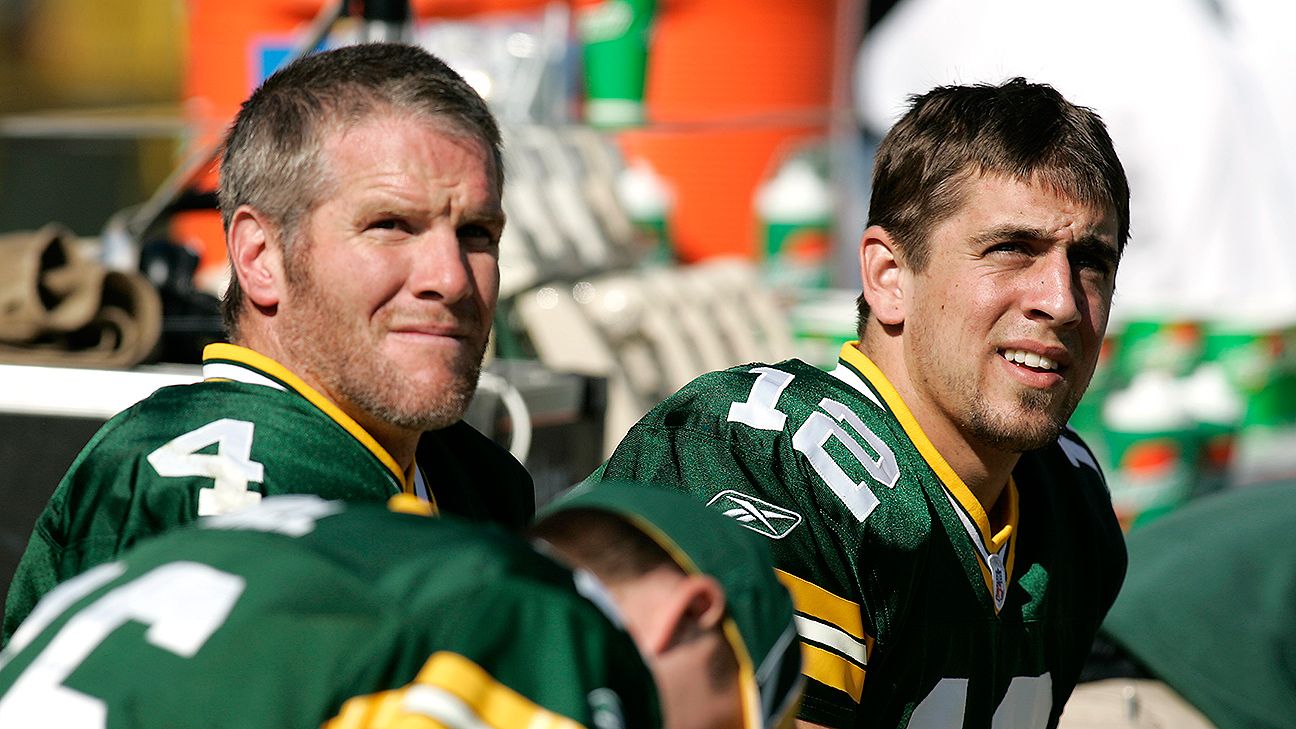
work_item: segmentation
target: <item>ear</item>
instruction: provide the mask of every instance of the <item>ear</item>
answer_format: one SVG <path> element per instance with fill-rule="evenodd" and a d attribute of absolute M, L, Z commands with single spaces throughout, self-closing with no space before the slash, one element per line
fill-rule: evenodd
<path fill-rule="evenodd" d="M 284 280 L 281 242 L 278 238 L 276 228 L 267 221 L 262 214 L 249 206 L 243 205 L 238 208 L 232 217 L 227 234 L 227 243 L 230 260 L 245 296 L 256 306 L 262 308 L 273 308 L 279 304 L 283 294 Z"/>
<path fill-rule="evenodd" d="M 901 325 L 905 318 L 904 275 L 905 270 L 894 240 L 886 230 L 875 225 L 866 229 L 861 240 L 859 253 L 863 295 L 870 308 L 870 317 L 876 319 L 883 325 Z"/>
<path fill-rule="evenodd" d="M 659 606 L 645 644 L 653 654 L 662 654 L 674 646 L 686 643 L 720 625 L 725 613 L 725 597 L 723 589 L 713 577 L 702 575 L 689 575 L 678 581 Z"/>

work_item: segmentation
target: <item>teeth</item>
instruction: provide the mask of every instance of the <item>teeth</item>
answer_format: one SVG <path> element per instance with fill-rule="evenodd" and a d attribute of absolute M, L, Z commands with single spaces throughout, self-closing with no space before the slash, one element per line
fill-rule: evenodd
<path fill-rule="evenodd" d="M 1051 359 L 1035 353 L 1017 349 L 1006 349 L 1001 352 L 1001 356 L 1010 361 L 1030 367 L 1047 370 L 1056 370 L 1058 366 L 1056 362 Z"/>

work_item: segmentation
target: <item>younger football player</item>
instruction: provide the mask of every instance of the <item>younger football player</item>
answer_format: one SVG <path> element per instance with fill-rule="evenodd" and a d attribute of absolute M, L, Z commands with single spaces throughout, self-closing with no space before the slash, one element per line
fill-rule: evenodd
<path fill-rule="evenodd" d="M 1054 727 L 1093 639 L 1122 582 L 1127 557 L 1099 466 L 1066 423 L 1090 381 L 1106 327 L 1118 262 L 1128 234 L 1128 182 L 1101 119 L 1045 86 L 1015 79 L 1000 85 L 940 87 L 920 96 L 879 146 L 868 227 L 862 237 L 859 341 L 844 345 L 837 369 L 828 374 L 798 360 L 745 366 L 702 376 L 655 409 L 631 430 L 603 468 L 604 476 L 674 484 L 770 539 L 782 577 L 793 595 L 809 681 L 800 719 L 831 727 Z"/>
<path fill-rule="evenodd" d="M 761 542 L 674 491 L 613 484 L 567 502 L 541 523 L 542 549 L 569 559 L 575 573 L 504 532 L 460 521 L 394 513 L 374 504 L 346 504 L 303 495 L 268 498 L 262 505 L 149 540 L 117 561 L 93 568 L 47 595 L 0 656 L 0 727 L 196 727 L 372 729 L 419 727 L 522 729 L 774 729 L 790 722 L 801 685 L 791 602 L 771 570 L 768 551 Z M 408 496 L 392 505 L 427 510 L 427 505 Z"/>

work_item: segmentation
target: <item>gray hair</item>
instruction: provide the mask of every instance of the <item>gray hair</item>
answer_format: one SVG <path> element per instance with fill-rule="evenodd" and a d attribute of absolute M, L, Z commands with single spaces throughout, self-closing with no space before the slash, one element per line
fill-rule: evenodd
<path fill-rule="evenodd" d="M 223 228 L 228 232 L 235 209 L 247 204 L 261 213 L 285 246 L 285 262 L 300 234 L 300 221 L 326 197 L 332 184 L 320 154 L 326 137 L 380 114 L 411 114 L 448 126 L 451 131 L 475 138 L 490 151 L 497 194 L 502 191 L 504 174 L 501 137 L 497 123 L 482 98 L 449 66 L 420 47 L 391 43 L 374 43 L 348 46 L 298 59 L 272 75 L 245 101 L 228 132 L 223 145 L 218 198 Z M 232 277 L 221 307 L 226 331 L 231 340 L 236 337 L 243 295 L 236 276 Z"/>

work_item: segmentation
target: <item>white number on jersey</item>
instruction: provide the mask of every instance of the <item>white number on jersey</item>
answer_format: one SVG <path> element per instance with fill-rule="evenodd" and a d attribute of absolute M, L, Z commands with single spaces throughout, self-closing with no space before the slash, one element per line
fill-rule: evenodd
<path fill-rule="evenodd" d="M 1013 678 L 1005 695 L 996 709 L 991 725 L 991 729 L 1032 729 L 1047 725 L 1052 704 L 1051 674 L 1047 673 L 1033 677 L 1018 676 Z M 941 680 L 913 711 L 907 725 L 907 729 L 958 729 L 964 726 L 964 719 L 968 680 L 964 678 L 946 678 Z"/>
<path fill-rule="evenodd" d="M 149 454 L 147 460 L 159 475 L 165 477 L 206 477 L 214 480 L 214 486 L 199 491 L 198 517 L 230 513 L 257 503 L 262 498 L 260 493 L 248 490 L 248 483 L 261 483 L 264 477 L 263 464 L 250 460 L 254 427 L 251 422 L 225 418 L 214 421 L 174 439 Z M 213 444 L 217 446 L 215 454 L 198 453 Z"/>
<path fill-rule="evenodd" d="M 820 410 L 813 412 L 794 433 L 792 442 L 794 449 L 805 455 L 812 468 L 859 522 L 863 522 L 880 503 L 865 481 L 853 479 L 824 446 L 833 437 L 843 444 L 854 460 L 872 478 L 888 488 L 894 488 L 900 475 L 897 459 L 888 445 L 865 425 L 859 417 L 845 405 L 829 398 L 823 398 L 819 404 Z M 783 431 L 788 416 L 777 408 L 777 401 L 796 375 L 769 367 L 756 367 L 749 371 L 758 375 L 746 401 L 732 403 L 727 418 L 730 422 L 739 422 L 761 430 Z M 856 436 L 842 426 L 848 423 Z"/>
<path fill-rule="evenodd" d="M 215 529 L 249 530 L 276 533 L 299 538 L 312 532 L 318 520 L 343 511 L 345 507 L 342 502 L 329 500 L 313 494 L 289 494 L 276 496 L 266 500 L 255 508 L 242 510 L 231 514 L 210 517 L 198 522 L 202 528 Z"/>
<path fill-rule="evenodd" d="M 760 430 L 781 431 L 784 427 L 787 418 L 786 414 L 776 409 L 777 402 L 786 388 L 793 380 L 795 375 L 769 367 L 757 367 L 748 371 L 759 374 L 746 401 L 732 403 L 726 419 L 731 422 L 739 422 Z"/>
<path fill-rule="evenodd" d="M 199 563 L 182 561 L 161 566 L 134 580 L 114 588 L 71 618 L 16 680 L 0 701 L 0 727 L 54 726 L 69 729 L 96 729 L 107 726 L 107 708 L 103 701 L 61 684 L 112 633 L 131 620 L 148 625 L 144 638 L 152 645 L 185 658 L 192 657 L 226 618 L 245 587 L 244 579 Z M 52 599 L 59 600 L 64 610 L 77 598 L 116 576 L 112 570 L 101 570 L 93 578 L 73 587 L 71 582 L 51 592 L 41 605 Z M 68 601 L 58 597 L 65 586 L 81 592 Z M 26 646 L 44 624 L 23 639 Z M 45 626 L 57 616 L 45 615 Z"/>

